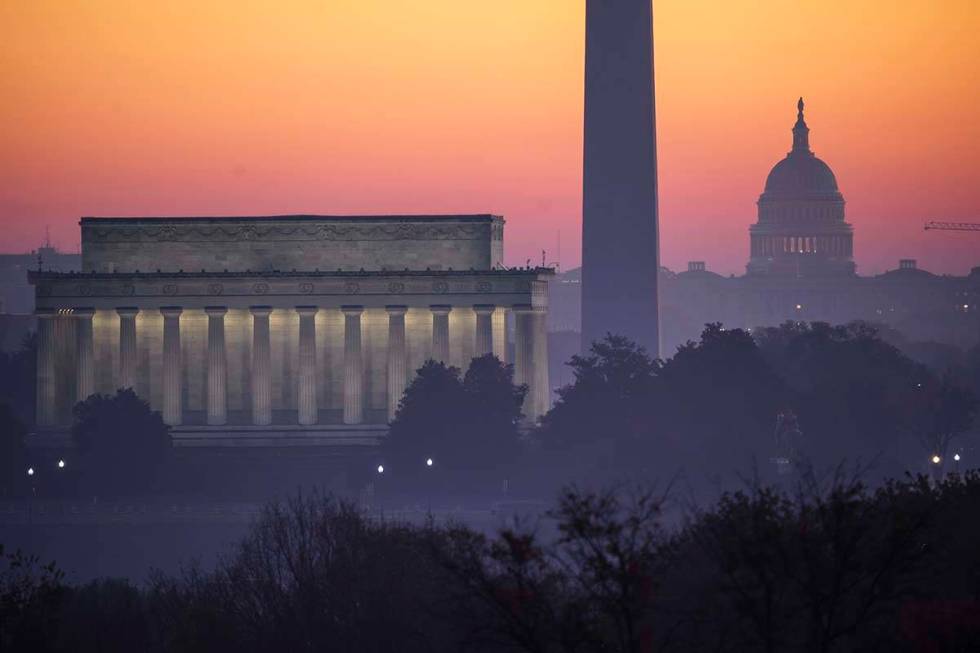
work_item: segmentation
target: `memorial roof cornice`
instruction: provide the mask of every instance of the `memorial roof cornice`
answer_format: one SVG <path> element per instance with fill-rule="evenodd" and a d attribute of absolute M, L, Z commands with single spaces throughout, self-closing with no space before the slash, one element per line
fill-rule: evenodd
<path fill-rule="evenodd" d="M 503 277 L 510 276 L 555 276 L 555 269 L 547 267 L 533 267 L 531 268 L 502 268 L 487 270 L 395 270 L 323 271 L 319 270 L 307 271 L 296 270 L 284 271 L 279 270 L 263 271 L 172 271 L 92 272 L 72 272 L 37 270 L 28 271 L 30 279 L 56 280 L 142 278 L 148 279 L 171 278 L 279 278 L 302 277 L 306 278 L 399 277 L 454 277 L 477 276 Z"/>
<path fill-rule="evenodd" d="M 394 222 L 417 223 L 459 222 L 491 222 L 504 221 L 503 216 L 491 214 L 432 214 L 350 215 L 285 214 L 281 215 L 246 216 L 84 216 L 80 218 L 80 225 L 107 224 L 126 224 L 193 223 L 264 222 L 272 221 L 283 222 L 342 222 L 349 223 Z"/>

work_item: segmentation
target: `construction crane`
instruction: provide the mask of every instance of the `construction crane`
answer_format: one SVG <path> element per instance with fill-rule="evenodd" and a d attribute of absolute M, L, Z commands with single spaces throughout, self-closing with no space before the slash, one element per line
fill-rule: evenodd
<path fill-rule="evenodd" d="M 967 231 L 980 231 L 980 223 L 948 222 L 931 221 L 924 224 L 924 230 Z"/>

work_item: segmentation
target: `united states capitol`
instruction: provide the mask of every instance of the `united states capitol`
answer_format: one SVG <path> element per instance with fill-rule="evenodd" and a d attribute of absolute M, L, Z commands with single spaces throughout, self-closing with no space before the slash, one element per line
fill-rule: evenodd
<path fill-rule="evenodd" d="M 725 276 L 712 272 L 707 261 L 691 261 L 683 272 L 659 268 L 661 352 L 667 358 L 687 340 L 696 340 L 706 323 L 720 322 L 727 327 L 751 328 L 775 325 L 788 321 L 825 321 L 836 325 L 860 320 L 892 329 L 904 340 L 968 349 L 980 342 L 980 259 L 967 276 L 937 275 L 919 267 L 915 259 L 896 260 L 894 269 L 874 276 L 863 276 L 855 262 L 854 230 L 862 227 L 846 221 L 845 199 L 832 168 L 812 152 L 803 98 L 799 100 L 789 153 L 772 167 L 757 202 L 758 222 L 748 226 L 748 258 L 745 275 Z M 549 331 L 573 336 L 580 331 L 580 268 L 558 275 L 551 284 Z M 963 238 L 976 238 L 980 250 L 980 233 L 962 233 Z M 570 352 L 577 345 L 565 345 Z M 552 377 L 560 378 L 557 368 Z"/>

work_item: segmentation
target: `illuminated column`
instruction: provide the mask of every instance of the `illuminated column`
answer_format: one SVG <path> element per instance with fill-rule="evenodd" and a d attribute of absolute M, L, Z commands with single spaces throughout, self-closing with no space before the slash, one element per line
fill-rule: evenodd
<path fill-rule="evenodd" d="M 513 311 L 515 323 L 514 374 L 514 385 L 530 385 L 531 380 L 530 367 L 533 356 L 531 340 L 530 306 L 518 305 L 513 307 Z M 526 414 L 528 402 L 526 397 L 524 410 Z"/>
<path fill-rule="evenodd" d="M 499 340 L 495 345 L 494 353 L 501 362 L 508 363 L 514 362 L 509 360 L 508 353 L 508 337 L 507 330 L 508 316 L 512 313 L 511 309 L 504 307 L 499 307 L 499 313 L 495 313 L 495 321 L 499 322 L 498 327 L 500 333 Z"/>
<path fill-rule="evenodd" d="M 549 397 L 547 362 L 547 343 L 545 313 L 542 309 L 534 308 L 529 305 L 516 305 L 513 310 L 515 317 L 515 385 L 528 385 L 528 390 L 523 407 L 525 418 L 529 421 L 534 422 L 548 411 Z"/>
<path fill-rule="evenodd" d="M 57 402 L 54 357 L 54 323 L 56 312 L 51 309 L 38 309 L 36 313 L 38 320 L 38 325 L 36 399 L 37 413 L 36 421 L 39 426 L 53 426 L 56 422 L 56 410 Z"/>
<path fill-rule="evenodd" d="M 405 325 L 405 316 L 407 308 L 403 306 L 386 306 L 389 318 L 387 365 L 387 381 L 388 415 L 389 422 L 393 419 L 406 386 L 407 378 L 407 359 Z"/>
<path fill-rule="evenodd" d="M 449 317 L 452 307 L 448 305 L 433 305 L 430 307 L 432 315 L 432 360 L 449 364 Z"/>
<path fill-rule="evenodd" d="M 224 425 L 227 421 L 227 360 L 225 344 L 225 338 L 224 317 L 227 312 L 227 307 L 206 307 L 205 312 L 208 316 L 208 366 L 207 379 L 208 383 L 207 402 L 207 425 Z"/>
<path fill-rule="evenodd" d="M 93 318 L 96 311 L 92 308 L 75 308 L 72 313 L 76 319 L 76 401 L 83 401 L 95 392 L 94 350 L 93 339 Z"/>
<path fill-rule="evenodd" d="M 270 321 L 271 307 L 265 306 L 254 306 L 249 309 L 253 317 L 253 338 L 251 376 L 252 418 L 254 425 L 270 425 L 272 420 L 271 411 L 271 372 Z"/>
<path fill-rule="evenodd" d="M 316 354 L 315 331 L 315 318 L 318 308 L 313 306 L 301 306 L 296 309 L 300 317 L 299 334 L 299 378 L 298 401 L 298 422 L 302 425 L 312 425 L 318 422 L 318 409 L 316 393 Z"/>
<path fill-rule="evenodd" d="M 476 305 L 473 307 L 476 314 L 476 325 L 475 338 L 474 357 L 479 357 L 484 355 L 493 353 L 493 335 L 492 328 L 495 305 Z"/>
<path fill-rule="evenodd" d="M 545 310 L 540 308 L 534 310 L 531 317 L 533 361 L 531 392 L 532 408 L 530 412 L 534 419 L 544 416 L 550 408 L 550 385 L 548 363 L 547 314 Z"/>
<path fill-rule="evenodd" d="M 345 306 L 341 308 L 345 318 L 344 393 L 344 407 L 343 420 L 345 424 L 359 424 L 363 422 L 363 366 L 361 340 L 361 315 L 364 307 L 358 306 Z"/>
<path fill-rule="evenodd" d="M 116 309 L 120 319 L 119 346 L 119 388 L 135 388 L 137 381 L 137 356 L 136 319 L 139 309 L 135 307 L 120 307 Z"/>
<path fill-rule="evenodd" d="M 160 311 L 164 318 L 163 359 L 163 421 L 167 424 L 173 426 L 180 425 L 182 421 L 182 378 L 180 326 L 181 307 L 161 307 Z"/>

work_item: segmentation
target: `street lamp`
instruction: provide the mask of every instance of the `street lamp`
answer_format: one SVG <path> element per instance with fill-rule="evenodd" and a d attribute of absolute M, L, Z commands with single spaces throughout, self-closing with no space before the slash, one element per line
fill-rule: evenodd
<path fill-rule="evenodd" d="M 961 459 L 961 457 L 959 453 L 955 453 L 953 459 L 954 457 L 954 461 L 959 462 Z"/>
<path fill-rule="evenodd" d="M 64 468 L 66 463 L 65 462 L 63 459 L 59 459 L 57 465 L 59 469 L 63 469 Z"/>
<path fill-rule="evenodd" d="M 383 474 L 384 472 L 384 466 L 379 464 L 377 468 L 377 473 L 379 474 Z"/>
<path fill-rule="evenodd" d="M 931 459 L 932 463 L 937 465 L 941 462 L 941 458 L 938 454 L 934 454 Z"/>
<path fill-rule="evenodd" d="M 425 488 L 427 505 L 427 509 L 431 516 L 432 506 L 431 508 L 432 503 L 431 498 L 432 492 L 433 478 L 430 478 L 423 482 L 423 487 Z M 434 464 L 433 457 L 427 457 L 425 463 L 427 468 L 432 468 Z"/>
<path fill-rule="evenodd" d="M 35 471 L 32 466 L 27 469 L 27 476 L 31 479 L 31 493 L 28 500 L 28 525 L 33 525 L 33 502 L 36 496 L 36 482 L 34 481 Z"/>

